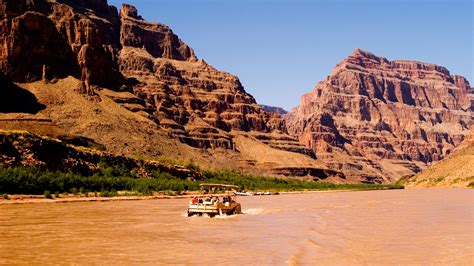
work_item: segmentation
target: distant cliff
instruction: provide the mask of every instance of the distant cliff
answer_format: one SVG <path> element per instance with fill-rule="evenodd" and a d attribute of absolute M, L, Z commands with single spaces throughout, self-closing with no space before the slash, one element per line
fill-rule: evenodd
<path fill-rule="evenodd" d="M 435 163 L 415 176 L 403 179 L 401 182 L 408 187 L 466 187 L 470 184 L 474 184 L 474 131 L 472 131 L 461 144 L 449 155 L 444 159 Z"/>
<path fill-rule="evenodd" d="M 286 115 L 289 112 L 284 109 L 280 107 L 271 106 L 265 105 L 261 105 L 265 111 L 278 114 L 282 116 Z"/>
<path fill-rule="evenodd" d="M 230 168 L 246 172 L 340 182 L 390 182 L 418 172 L 430 164 L 444 158 L 463 141 L 473 123 L 474 95 L 468 81 L 463 77 L 451 74 L 446 68 L 432 64 L 410 61 L 391 61 L 358 49 L 336 66 L 332 74 L 318 84 L 312 92 L 302 97 L 301 104 L 286 115 L 282 109 L 258 105 L 236 76 L 216 69 L 202 59 L 166 25 L 144 20 L 132 5 L 123 5 L 120 10 L 107 4 L 107 0 L 0 0 L 0 73 L 1 89 L 0 128 L 25 130 L 48 135 L 83 136 L 103 145 L 114 154 L 156 159 L 163 157 L 179 160 L 191 160 L 209 168 Z"/>
<path fill-rule="evenodd" d="M 320 158 L 324 158 L 333 168 L 338 169 L 349 175 L 360 176 L 364 179 L 380 179 L 395 180 L 400 177 L 418 172 L 427 164 L 445 158 L 454 148 L 460 144 L 469 132 L 469 127 L 474 124 L 473 116 L 474 106 L 472 100 L 472 92 L 468 82 L 464 77 L 453 75 L 444 67 L 427 63 L 402 60 L 391 61 L 368 52 L 358 49 L 336 66 L 331 75 L 317 85 L 313 91 L 303 96 L 300 105 L 285 116 L 289 132 L 298 137 L 301 143 L 314 150 Z"/>

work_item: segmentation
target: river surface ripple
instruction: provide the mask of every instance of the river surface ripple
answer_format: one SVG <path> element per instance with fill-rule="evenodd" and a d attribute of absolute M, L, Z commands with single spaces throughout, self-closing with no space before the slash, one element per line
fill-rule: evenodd
<path fill-rule="evenodd" d="M 189 218 L 185 215 L 188 199 L 103 202 L 59 204 L 40 204 L 0 206 L 0 264 L 49 264 L 53 263 L 98 264 L 233 264 L 285 265 L 326 264 L 417 264 L 474 265 L 474 189 L 411 189 L 407 190 L 317 193 L 239 198 L 245 214 L 220 218 L 193 217 Z"/>

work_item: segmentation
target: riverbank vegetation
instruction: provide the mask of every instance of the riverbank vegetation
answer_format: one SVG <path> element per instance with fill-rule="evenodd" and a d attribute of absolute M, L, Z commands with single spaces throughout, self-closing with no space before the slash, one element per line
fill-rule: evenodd
<path fill-rule="evenodd" d="M 151 195 L 158 193 L 169 195 L 177 195 L 189 191 L 199 191 L 199 183 L 219 183 L 237 185 L 241 190 L 260 191 L 293 191 L 316 190 L 366 190 L 389 189 L 402 189 L 403 185 L 355 184 L 336 184 L 321 182 L 317 182 L 286 178 L 277 178 L 247 175 L 232 171 L 203 171 L 204 180 L 194 180 L 179 178 L 167 173 L 155 171 L 150 178 L 138 178 L 134 170 L 130 171 L 123 167 L 105 167 L 98 173 L 88 176 L 73 173 L 69 173 L 21 167 L 7 168 L 0 168 L 0 192 L 6 199 L 8 194 L 23 194 L 42 195 L 46 198 L 59 197 L 59 194 L 67 193 L 86 196 L 91 195 L 106 197 L 111 197 L 121 195 L 118 191 L 126 191 L 125 195 Z"/>

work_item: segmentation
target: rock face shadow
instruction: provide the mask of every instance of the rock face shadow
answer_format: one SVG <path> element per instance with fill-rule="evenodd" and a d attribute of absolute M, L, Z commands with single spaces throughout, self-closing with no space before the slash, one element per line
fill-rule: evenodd
<path fill-rule="evenodd" d="M 7 78 L 4 75 L 0 74 L 0 113 L 23 113 L 36 114 L 41 110 L 45 109 L 46 106 L 40 103 L 37 99 L 34 94 L 18 86 L 12 82 Z"/>

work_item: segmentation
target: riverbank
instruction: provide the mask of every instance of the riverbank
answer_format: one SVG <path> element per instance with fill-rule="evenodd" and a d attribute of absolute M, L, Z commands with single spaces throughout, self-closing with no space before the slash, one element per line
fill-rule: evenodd
<path fill-rule="evenodd" d="M 147 200 L 162 199 L 166 199 L 187 198 L 194 197 L 191 195 L 183 195 L 175 196 L 159 195 L 145 196 L 141 195 L 133 196 L 127 196 L 105 197 L 94 196 L 88 197 L 73 195 L 61 195 L 57 198 L 48 199 L 43 196 L 35 195 L 9 195 L 9 199 L 0 199 L 0 205 L 7 205 L 30 204 L 66 203 L 85 202 L 99 202 L 122 201 Z"/>
<path fill-rule="evenodd" d="M 108 197 L 104 197 L 92 195 L 87 195 L 61 194 L 57 196 L 52 196 L 52 198 L 45 198 L 45 196 L 37 195 L 3 195 L 0 199 L 0 205 L 40 204 L 76 203 L 81 202 L 102 202 L 125 201 L 150 200 L 165 199 L 178 199 L 191 198 L 197 196 L 202 196 L 206 195 L 197 191 L 193 192 L 186 192 L 185 194 L 177 195 L 167 195 L 163 194 L 147 195 L 129 195 L 132 193 L 123 191 L 125 192 L 118 192 L 118 196 Z M 396 188 L 387 187 L 384 189 L 351 189 L 329 190 L 316 190 L 294 191 L 282 191 L 277 195 L 290 195 L 316 193 L 330 193 L 353 192 L 360 191 L 383 190 L 392 190 Z M 268 197 L 268 195 L 253 195 L 252 197 Z M 212 194 L 216 196 L 222 196 L 226 194 Z M 403 189 L 402 187 L 397 189 Z"/>
<path fill-rule="evenodd" d="M 318 181 L 304 180 L 293 178 L 281 178 L 247 175 L 233 171 L 202 171 L 202 178 L 198 180 L 176 176 L 166 172 L 154 171 L 152 176 L 146 178 L 137 176 L 136 171 L 130 171 L 124 167 L 112 166 L 104 166 L 98 173 L 91 175 L 84 175 L 76 173 L 53 171 L 35 168 L 16 167 L 12 168 L 0 168 L 0 204 L 30 203 L 41 202 L 50 203 L 59 202 L 133 200 L 190 197 L 201 193 L 199 184 L 204 183 L 225 184 L 238 186 L 240 191 L 291 193 L 301 193 L 307 191 L 347 191 L 364 190 L 403 189 L 403 185 L 395 184 L 336 184 Z"/>
<path fill-rule="evenodd" d="M 158 195 L 171 196 L 186 195 L 200 190 L 200 183 L 228 184 L 238 186 L 238 191 L 263 191 L 278 192 L 332 190 L 367 190 L 404 188 L 400 184 L 337 184 L 292 178 L 281 178 L 247 175 L 233 171 L 202 171 L 202 179 L 183 178 L 164 172 L 154 171 L 152 176 L 146 178 L 137 176 L 136 171 L 128 171 L 128 169 L 115 166 L 116 167 L 105 167 L 98 173 L 91 175 L 83 175 L 76 173 L 52 171 L 43 169 L 18 167 L 14 168 L 0 168 L 0 197 L 6 199 L 13 195 L 42 195 L 45 199 L 62 198 L 61 195 L 73 195 L 86 198 L 93 197 L 102 197 L 106 198 L 119 196 L 148 197 Z"/>

